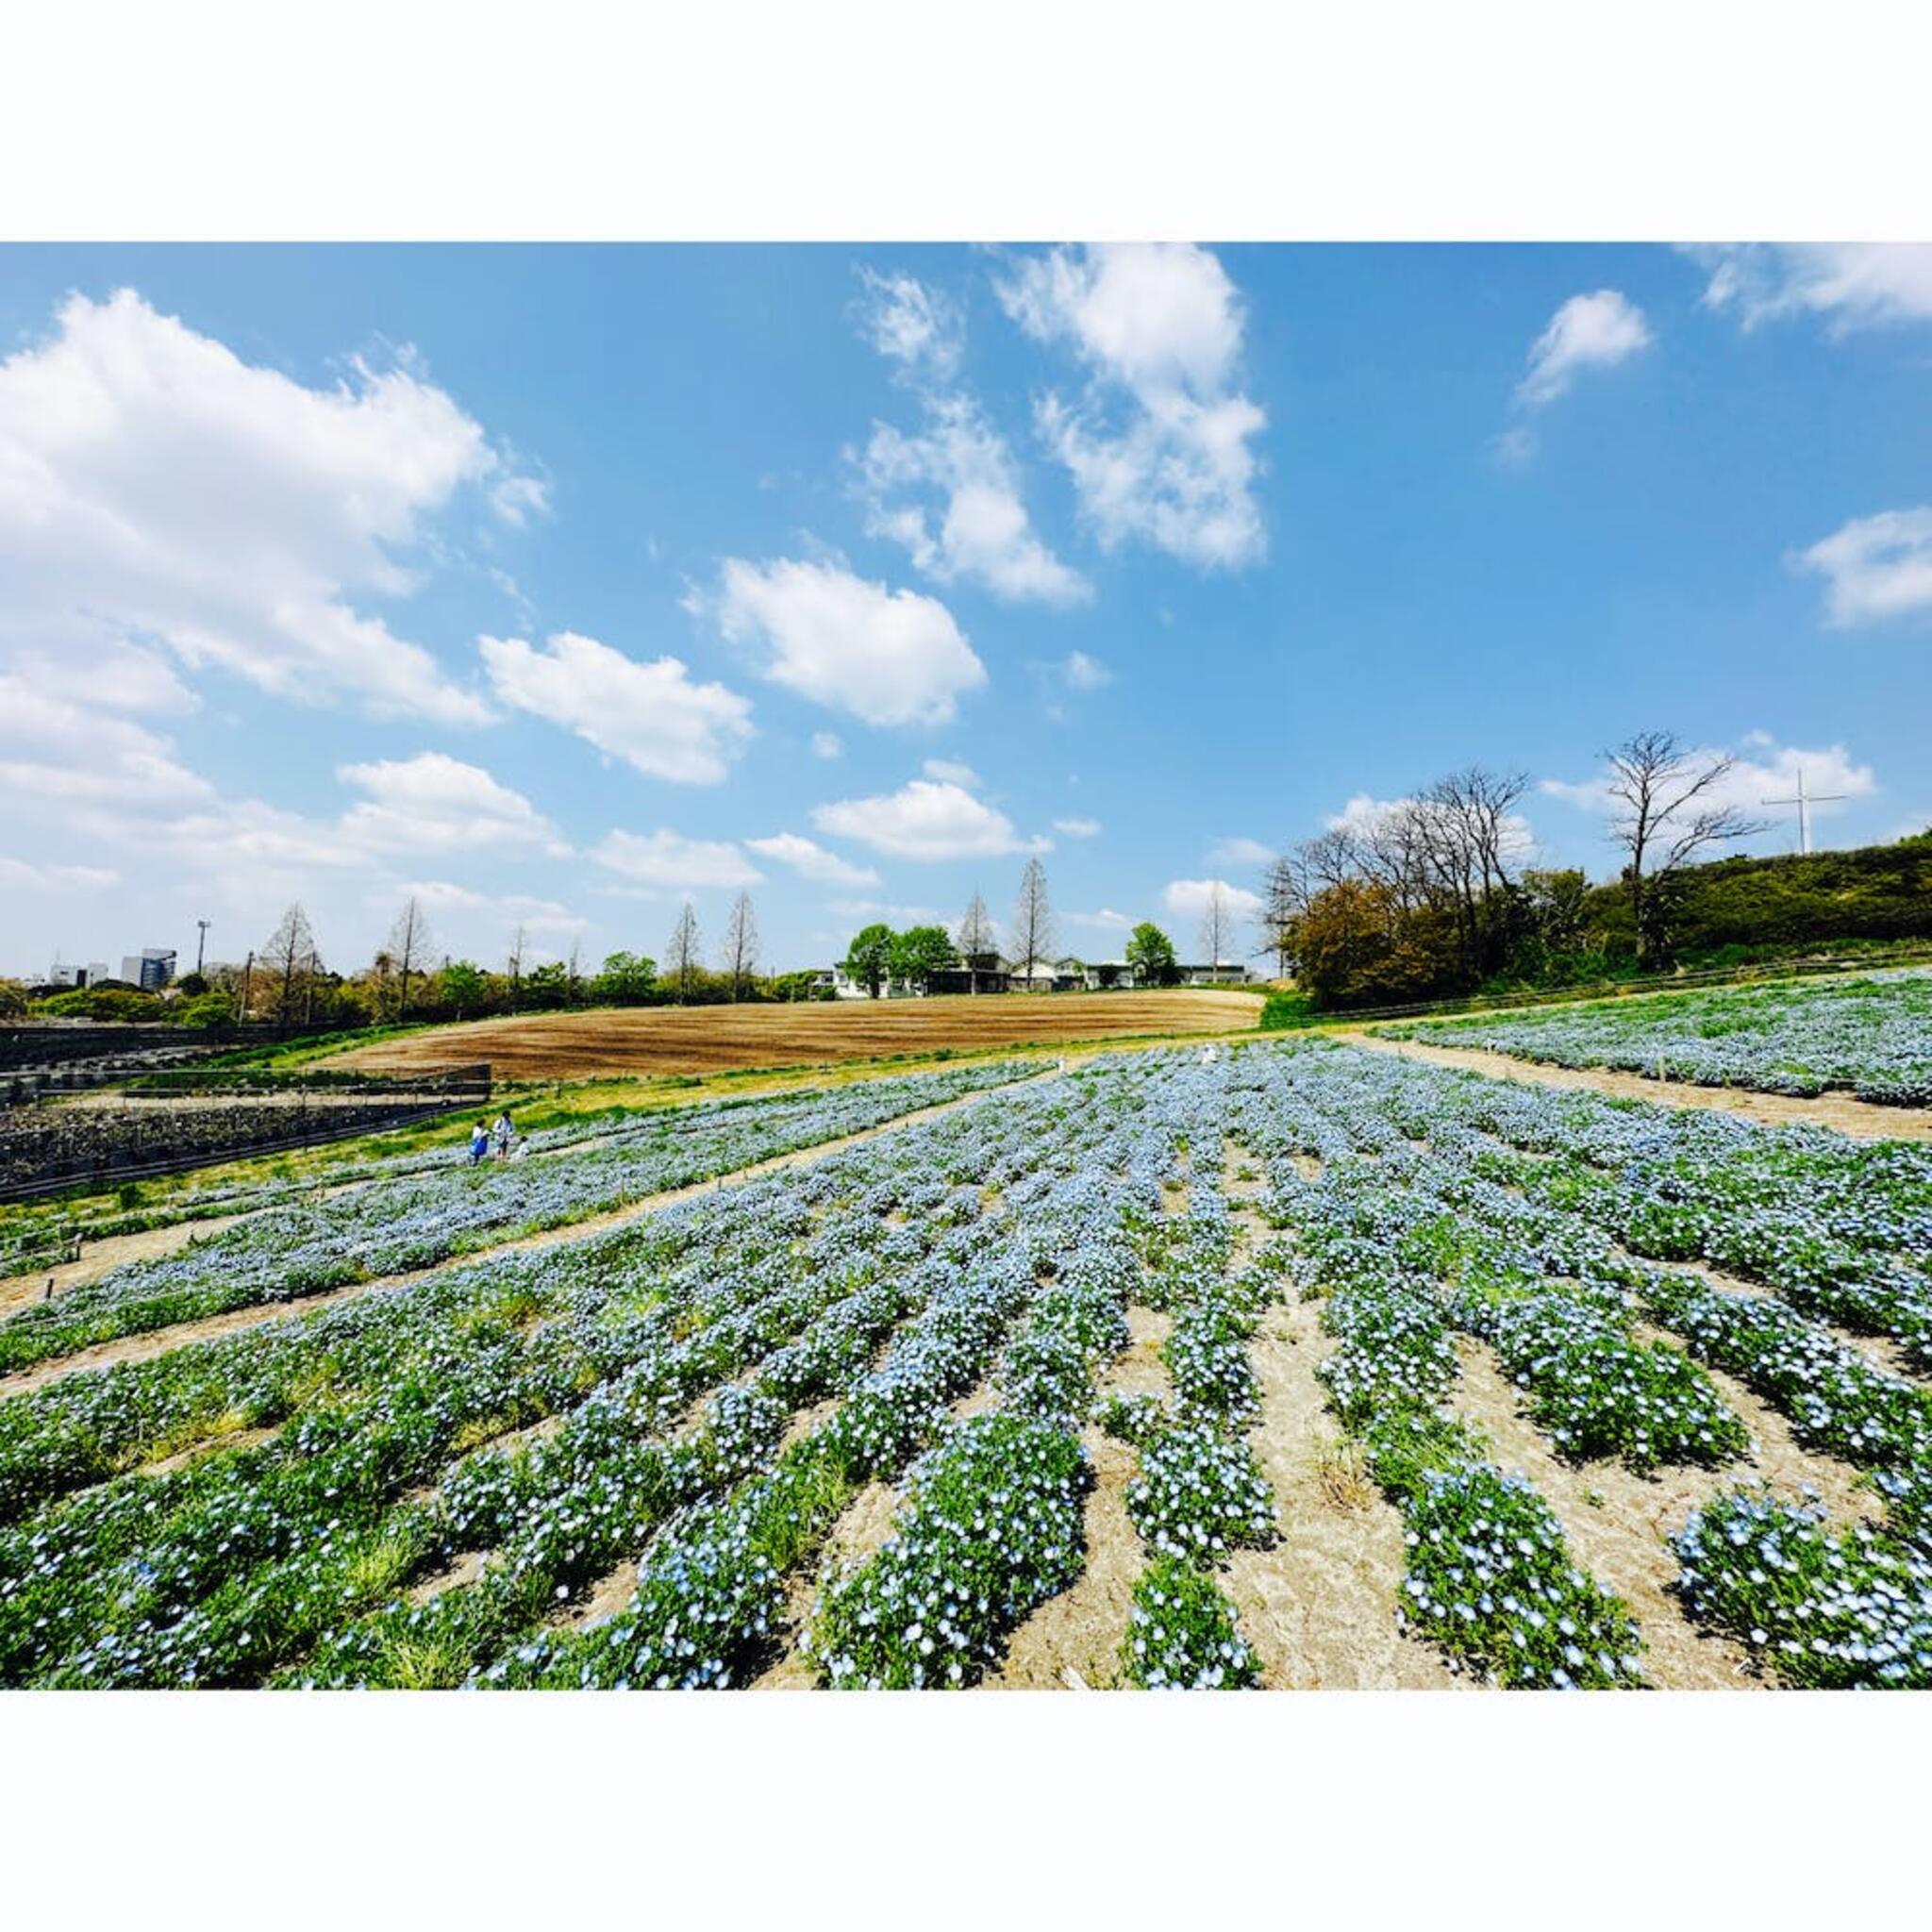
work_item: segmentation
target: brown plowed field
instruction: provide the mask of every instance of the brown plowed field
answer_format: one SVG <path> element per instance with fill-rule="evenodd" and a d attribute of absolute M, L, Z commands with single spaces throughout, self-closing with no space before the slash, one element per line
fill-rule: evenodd
<path fill-rule="evenodd" d="M 330 1067 L 416 1073 L 487 1060 L 498 1079 L 551 1079 L 625 1074 L 655 1075 L 829 1063 L 939 1049 L 1069 1043 L 1134 1036 L 1235 1031 L 1256 1024 L 1261 998 L 1241 991 L 1202 989 L 1085 994 L 994 995 L 732 1007 L 651 1008 L 509 1017 L 430 1030 L 353 1050 L 327 1061 Z"/>

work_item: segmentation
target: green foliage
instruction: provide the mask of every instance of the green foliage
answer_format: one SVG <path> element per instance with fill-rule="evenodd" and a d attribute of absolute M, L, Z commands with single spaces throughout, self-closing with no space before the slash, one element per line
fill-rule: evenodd
<path fill-rule="evenodd" d="M 657 998 L 657 964 L 651 958 L 626 951 L 617 951 L 606 958 L 599 972 L 590 982 L 591 998 L 596 1003 L 621 1006 L 649 1004 Z"/>
<path fill-rule="evenodd" d="M 1177 978 L 1174 950 L 1171 940 L 1161 929 L 1150 922 L 1142 922 L 1135 927 L 1126 943 L 1123 957 L 1141 984 L 1173 985 Z"/>
<path fill-rule="evenodd" d="M 1122 1646 L 1122 1664 L 1128 1681 L 1142 1689 L 1242 1689 L 1257 1686 L 1259 1674 L 1256 1656 L 1239 1633 L 1231 1607 L 1213 1580 L 1192 1565 L 1170 1556 L 1157 1556 L 1136 1584 L 1128 1631 Z"/>
<path fill-rule="evenodd" d="M 1264 1003 L 1258 1024 L 1261 1030 L 1291 1030 L 1307 1024 L 1317 1016 L 1310 994 L 1298 989 L 1280 989 L 1270 992 Z"/>
<path fill-rule="evenodd" d="M 889 954 L 892 976 L 926 988 L 935 974 L 958 964 L 959 955 L 942 925 L 916 925 L 892 938 Z"/>
<path fill-rule="evenodd" d="M 851 976 L 864 985 L 872 997 L 877 997 L 891 971 L 895 938 L 891 928 L 882 923 L 874 923 L 862 929 L 852 939 L 842 966 Z"/>

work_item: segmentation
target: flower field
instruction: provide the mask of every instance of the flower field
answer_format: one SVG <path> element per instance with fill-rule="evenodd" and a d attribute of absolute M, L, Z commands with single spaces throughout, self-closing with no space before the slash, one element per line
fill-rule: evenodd
<path fill-rule="evenodd" d="M 268 1214 L 1 1324 L 0 1684 L 79 1687 L 958 1687 L 1001 1684 L 1023 1651 L 1085 1684 L 1218 1689 L 1309 1681 L 1291 1634 L 1322 1607 L 1257 1595 L 1321 1507 L 1331 1563 L 1400 1551 L 1375 1613 L 1441 1678 L 1501 1687 L 1932 1686 L 1932 1150 L 1499 1081 L 1331 1041 L 1119 1054 L 976 1099 L 960 1073 L 658 1118 L 581 1150 L 472 1176 L 403 1172 Z M 1312 1503 L 1271 1454 L 1298 1387 L 1362 1492 Z M 102 1337 L 161 1332 L 208 1307 L 261 1309 L 244 1327 L 97 1367 L 60 1360 Z M 601 1213 L 711 1174 L 721 1186 L 532 1250 L 476 1254 L 520 1229 Z M 875 1128 L 781 1172 L 728 1179 L 738 1168 Z M 274 1307 L 346 1277 L 379 1285 L 308 1309 Z"/>
<path fill-rule="evenodd" d="M 1483 1049 L 1569 1068 L 1603 1067 L 1712 1086 L 1731 1086 L 1801 1097 L 1841 1088 L 1871 1103 L 1918 1107 L 1932 1104 L 1932 973 L 1902 971 L 1846 980 L 1724 988 L 1630 998 L 1516 1015 L 1491 1015 L 1378 1028 L 1390 1037 Z"/>

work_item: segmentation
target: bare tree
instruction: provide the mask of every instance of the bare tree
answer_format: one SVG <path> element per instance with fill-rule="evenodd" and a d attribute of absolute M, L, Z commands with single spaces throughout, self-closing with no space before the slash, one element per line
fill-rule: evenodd
<path fill-rule="evenodd" d="M 399 1021 L 406 1016 L 410 978 L 425 972 L 425 962 L 432 956 L 434 941 L 417 898 L 411 895 L 392 926 L 385 948 L 391 965 L 399 976 L 394 1017 Z"/>
<path fill-rule="evenodd" d="M 702 944 L 698 923 L 691 901 L 686 900 L 666 951 L 665 974 L 676 983 L 679 1003 L 687 1002 L 697 973 L 702 969 Z"/>
<path fill-rule="evenodd" d="M 1684 746 L 1674 732 L 1656 730 L 1636 734 L 1604 755 L 1610 768 L 1607 790 L 1619 806 L 1610 824 L 1610 838 L 1625 851 L 1640 959 L 1652 964 L 1668 949 L 1659 916 L 1662 883 L 1698 851 L 1756 834 L 1765 824 L 1711 794 L 1738 762 L 1730 754 L 1713 753 L 1698 756 Z"/>
<path fill-rule="evenodd" d="M 509 1003 L 512 1013 L 518 1010 L 522 974 L 526 942 L 526 926 L 519 922 L 513 932 L 507 964 L 509 982 Z"/>
<path fill-rule="evenodd" d="M 1476 765 L 1436 780 L 1407 804 L 1425 890 L 1438 905 L 1448 905 L 1465 974 L 1480 979 L 1499 964 L 1498 950 L 1512 881 L 1511 867 L 1525 843 L 1514 808 L 1529 783 L 1526 773 L 1496 774 Z"/>
<path fill-rule="evenodd" d="M 1030 981 L 1036 964 L 1051 962 L 1056 942 L 1055 923 L 1048 896 L 1044 870 L 1037 857 L 1029 859 L 1024 874 L 1012 923 L 1011 937 L 1014 963 Z"/>
<path fill-rule="evenodd" d="M 323 967 L 314 935 L 302 905 L 295 901 L 286 911 L 258 957 L 264 969 L 276 981 L 276 1011 L 279 1024 L 285 1032 L 292 1013 L 297 986 L 312 999 L 312 981 Z"/>
<path fill-rule="evenodd" d="M 1218 968 L 1235 942 L 1235 921 L 1225 890 L 1219 880 L 1210 881 L 1208 901 L 1203 910 L 1199 931 L 1200 942 L 1211 968 Z"/>
<path fill-rule="evenodd" d="M 968 908 L 957 929 L 955 937 L 958 952 L 970 962 L 975 956 L 992 953 L 996 948 L 996 941 L 991 921 L 982 894 L 975 889 Z"/>
<path fill-rule="evenodd" d="M 752 901 L 748 893 L 741 891 L 731 909 L 723 946 L 723 965 L 730 980 L 732 1001 L 737 1002 L 756 969 L 759 947 L 759 938 Z"/>

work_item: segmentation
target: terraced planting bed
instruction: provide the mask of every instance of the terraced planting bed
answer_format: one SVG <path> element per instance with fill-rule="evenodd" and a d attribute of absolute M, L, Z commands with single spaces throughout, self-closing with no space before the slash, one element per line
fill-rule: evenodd
<path fill-rule="evenodd" d="M 1932 973 L 1909 970 L 1850 979 L 1709 989 L 1517 1013 L 1392 1025 L 1374 1029 L 1384 1037 L 1488 1051 L 1567 1068 L 1607 1068 L 1653 1077 L 1802 1097 L 1842 1089 L 1873 1104 L 1922 1108 L 1932 1104 Z"/>
<path fill-rule="evenodd" d="M 513 1172 L 423 1202 L 409 1174 L 237 1227 L 224 1263 L 175 1288 L 139 1270 L 103 1279 L 77 1329 L 57 1314 L 0 1324 L 40 1383 L 0 1382 L 0 1683 L 76 1686 L 725 1687 L 1926 1686 L 1932 1675 L 1932 1152 L 1489 1079 L 1327 1041 L 1114 1055 L 974 1098 L 960 1074 L 749 1106 L 555 1160 L 593 1182 L 525 1197 Z M 438 1266 L 308 1311 L 277 1308 L 233 1333 L 166 1346 L 180 1307 L 235 1291 L 264 1308 L 346 1266 L 422 1265 L 425 1240 Z M 652 1197 L 668 1177 L 738 1170 L 784 1146 L 800 1159 L 527 1250 L 450 1258 L 532 1218 Z M 143 1357 L 91 1368 L 60 1358 L 95 1323 L 153 1324 Z"/>

